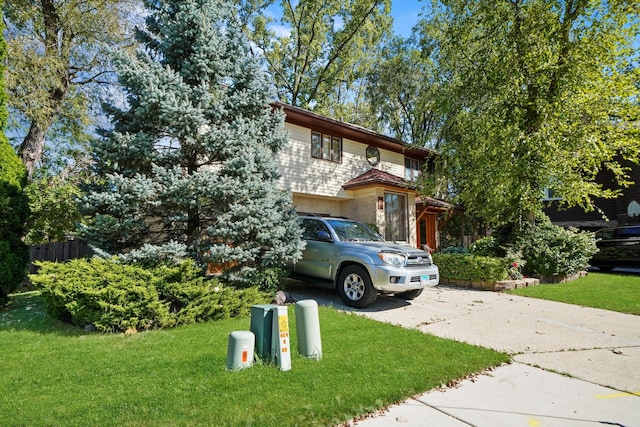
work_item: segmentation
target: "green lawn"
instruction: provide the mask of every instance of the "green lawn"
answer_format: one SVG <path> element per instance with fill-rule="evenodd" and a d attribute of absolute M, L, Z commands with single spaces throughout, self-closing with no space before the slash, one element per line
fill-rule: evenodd
<path fill-rule="evenodd" d="M 319 362 L 304 359 L 297 355 L 295 319 L 292 306 L 289 313 L 292 342 L 292 371 L 283 372 L 272 366 L 257 366 L 237 372 L 228 372 L 225 368 L 228 335 L 231 331 L 249 329 L 249 317 L 136 334 L 131 336 L 88 333 L 52 320 L 45 314 L 38 294 L 14 295 L 12 304 L 0 311 L 0 426 L 177 426 L 226 425 L 283 426 L 334 425 L 508 360 L 507 354 L 426 335 L 419 332 L 320 307 L 323 357 Z"/>
<path fill-rule="evenodd" d="M 598 308 L 636 315 L 640 315 L 640 276 L 636 275 L 590 273 L 586 276 L 570 282 L 559 284 L 547 284 L 509 291 L 513 294 L 568 303 L 590 307 Z"/>

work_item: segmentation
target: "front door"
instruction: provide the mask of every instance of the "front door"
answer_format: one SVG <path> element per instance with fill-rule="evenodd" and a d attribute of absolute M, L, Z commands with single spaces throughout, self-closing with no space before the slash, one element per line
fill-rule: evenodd
<path fill-rule="evenodd" d="M 433 251 L 436 249 L 437 245 L 436 240 L 436 215 L 427 213 L 427 214 L 422 215 L 418 222 L 418 248 L 423 249 L 426 244 L 431 251 Z"/>

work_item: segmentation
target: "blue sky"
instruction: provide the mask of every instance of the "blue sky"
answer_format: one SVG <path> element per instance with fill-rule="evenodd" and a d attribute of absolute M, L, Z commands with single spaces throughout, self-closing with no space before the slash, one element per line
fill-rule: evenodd
<path fill-rule="evenodd" d="M 423 7 L 426 3 L 422 0 L 392 0 L 392 9 L 391 13 L 394 20 L 393 28 L 395 33 L 400 36 L 407 37 L 411 34 L 411 30 L 418 21 Z M 277 19 L 279 18 L 280 10 L 279 2 L 275 2 L 273 5 L 266 9 L 266 13 L 269 14 Z M 279 30 L 285 33 L 287 30 L 275 22 L 272 27 L 278 34 Z"/>
<path fill-rule="evenodd" d="M 407 38 L 410 34 L 412 29 L 420 18 L 419 14 L 421 13 L 425 3 L 419 0 L 392 0 L 392 15 L 394 19 L 393 29 L 396 34 Z"/>

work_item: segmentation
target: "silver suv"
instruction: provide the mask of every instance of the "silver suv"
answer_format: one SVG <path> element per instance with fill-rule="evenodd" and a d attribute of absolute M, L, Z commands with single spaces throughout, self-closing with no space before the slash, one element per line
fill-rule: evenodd
<path fill-rule="evenodd" d="M 385 241 L 378 233 L 365 224 L 345 218 L 301 216 L 301 223 L 304 229 L 303 237 L 307 243 L 302 258 L 290 266 L 292 276 L 301 279 L 305 279 L 337 289 L 340 296 L 347 305 L 358 308 L 364 308 L 374 303 L 379 293 L 391 293 L 405 299 L 413 299 L 420 295 L 425 287 L 436 286 L 439 282 L 439 272 L 429 253 L 414 248 Z"/>

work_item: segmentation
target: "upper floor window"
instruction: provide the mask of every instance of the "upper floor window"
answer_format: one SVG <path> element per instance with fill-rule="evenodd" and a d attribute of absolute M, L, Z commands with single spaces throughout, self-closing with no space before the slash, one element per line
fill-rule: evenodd
<path fill-rule="evenodd" d="M 337 137 L 312 131 L 311 138 L 311 157 L 321 159 L 340 163 L 342 159 L 342 139 Z"/>
<path fill-rule="evenodd" d="M 561 198 L 556 195 L 555 195 L 553 190 L 549 188 L 544 188 L 543 192 L 543 196 L 542 200 L 545 201 L 561 200 Z"/>
<path fill-rule="evenodd" d="M 405 157 L 405 179 L 408 181 L 416 181 L 419 177 L 421 175 L 423 166 L 423 162 L 416 159 L 409 158 Z"/>

